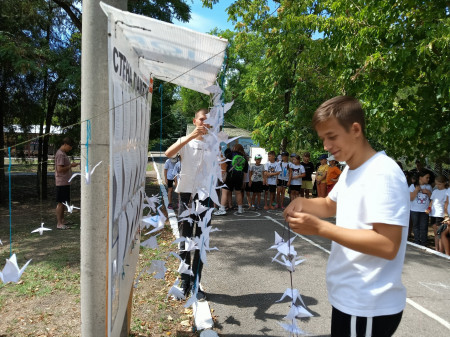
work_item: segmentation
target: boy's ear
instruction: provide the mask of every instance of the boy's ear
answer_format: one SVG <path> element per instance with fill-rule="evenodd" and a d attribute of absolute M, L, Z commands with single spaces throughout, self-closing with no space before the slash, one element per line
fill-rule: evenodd
<path fill-rule="evenodd" d="M 351 131 L 356 135 L 358 136 L 362 134 L 363 132 L 362 133 L 362 128 L 360 124 L 356 122 L 354 122 L 351 127 Z"/>
<path fill-rule="evenodd" d="M 193 121 L 193 124 L 195 124 L 196 120 L 194 117 L 192 121 Z"/>

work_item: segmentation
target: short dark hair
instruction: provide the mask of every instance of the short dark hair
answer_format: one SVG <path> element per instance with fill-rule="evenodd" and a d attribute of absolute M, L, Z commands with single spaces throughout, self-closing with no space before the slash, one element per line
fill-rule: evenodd
<path fill-rule="evenodd" d="M 275 151 L 271 151 L 267 153 L 269 154 L 267 155 L 272 155 L 276 157 L 276 155 Z"/>
<path fill-rule="evenodd" d="M 63 138 L 63 145 L 68 145 L 72 147 L 74 146 L 74 140 L 73 142 L 72 138 L 68 137 L 64 137 L 66 138 Z"/>
<path fill-rule="evenodd" d="M 320 123 L 325 121 L 333 117 L 337 119 L 340 125 L 344 127 L 346 131 L 349 131 L 353 123 L 360 123 L 363 134 L 365 134 L 365 118 L 361 103 L 355 98 L 348 96 L 337 96 L 322 103 L 315 112 L 312 119 L 312 124 L 314 128 Z"/>
<path fill-rule="evenodd" d="M 208 109 L 204 108 L 203 108 L 199 110 L 195 113 L 195 119 L 197 119 L 199 114 L 206 115 L 208 114 Z"/>

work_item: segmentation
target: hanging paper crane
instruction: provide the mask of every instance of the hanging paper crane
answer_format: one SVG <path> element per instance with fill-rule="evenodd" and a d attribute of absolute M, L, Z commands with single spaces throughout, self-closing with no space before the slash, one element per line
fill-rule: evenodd
<path fill-rule="evenodd" d="M 11 259 L 6 259 L 6 263 L 4 268 L 3 269 L 0 273 L 0 278 L 4 284 L 5 283 L 12 282 L 17 283 L 28 265 L 31 261 L 31 258 L 20 270 L 17 263 L 17 261 L 16 254 L 14 254 L 9 258 Z"/>
<path fill-rule="evenodd" d="M 53 230 L 45 227 L 44 228 L 44 224 L 42 221 L 41 225 L 42 226 L 32 231 L 31 233 L 34 233 L 39 232 L 40 235 L 43 235 L 43 232 L 45 231 L 49 231 Z"/>
<path fill-rule="evenodd" d="M 97 167 L 103 162 L 101 161 L 95 165 L 92 169 L 88 170 L 87 166 L 84 174 L 80 173 L 74 173 L 69 180 L 70 183 L 72 179 L 77 176 L 81 176 L 85 177 L 85 181 L 87 185 L 90 184 L 90 180 L 92 175 Z"/>
<path fill-rule="evenodd" d="M 70 213 L 72 213 L 74 209 L 76 209 L 80 210 L 80 208 L 72 205 L 70 205 L 66 202 L 63 202 L 63 205 L 67 207 L 67 211 Z"/>

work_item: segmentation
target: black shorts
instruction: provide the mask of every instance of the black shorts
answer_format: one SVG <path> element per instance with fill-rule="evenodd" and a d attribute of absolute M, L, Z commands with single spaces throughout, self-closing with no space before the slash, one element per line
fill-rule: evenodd
<path fill-rule="evenodd" d="M 168 178 L 167 182 L 167 186 L 168 188 L 172 188 L 173 186 L 173 184 L 174 180 L 169 180 Z"/>
<path fill-rule="evenodd" d="M 372 318 L 362 317 L 355 317 L 354 325 L 352 327 L 352 316 L 348 314 L 344 313 L 333 307 L 332 309 L 331 336 L 335 337 L 352 336 L 364 336 L 391 337 L 395 332 L 400 323 L 402 316 L 402 312 L 396 314 L 383 316 L 376 316 Z M 367 324 L 369 319 L 372 321 L 371 324 Z"/>
<path fill-rule="evenodd" d="M 246 183 L 245 184 L 245 191 L 247 192 L 251 192 L 252 191 L 251 187 L 250 187 L 248 182 Z"/>
<path fill-rule="evenodd" d="M 300 191 L 301 187 L 301 185 L 290 185 L 290 192 L 295 191 Z"/>
<path fill-rule="evenodd" d="M 69 204 L 70 202 L 70 185 L 65 185 L 63 186 L 56 186 L 56 202 L 59 203 L 63 203 L 65 202 Z"/>
<path fill-rule="evenodd" d="M 432 217 L 431 215 L 430 220 L 430 225 L 435 225 L 440 226 L 442 222 L 445 219 L 442 217 Z"/>
<path fill-rule="evenodd" d="M 280 178 L 277 182 L 277 187 L 287 187 L 287 181 L 285 180 L 280 180 Z"/>
<path fill-rule="evenodd" d="M 243 181 L 243 175 L 241 171 L 241 173 L 235 172 L 229 172 L 226 178 L 225 183 L 227 187 L 223 187 L 226 189 L 232 191 L 234 190 L 239 191 L 242 189 Z"/>
<path fill-rule="evenodd" d="M 251 191 L 254 193 L 261 193 L 263 190 L 263 183 L 262 181 L 258 181 L 256 182 L 252 182 Z"/>
<path fill-rule="evenodd" d="M 274 185 L 267 185 L 268 187 L 269 192 L 274 193 L 272 192 L 276 192 L 276 187 L 278 186 Z"/>

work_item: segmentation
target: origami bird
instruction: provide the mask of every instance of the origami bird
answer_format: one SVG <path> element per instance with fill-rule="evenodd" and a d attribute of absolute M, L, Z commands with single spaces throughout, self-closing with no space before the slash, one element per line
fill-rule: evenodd
<path fill-rule="evenodd" d="M 0 238 L 0 245 L 4 245 L 3 244 Z"/>
<path fill-rule="evenodd" d="M 17 263 L 17 261 L 16 254 L 14 254 L 9 258 L 11 259 L 6 259 L 6 263 L 4 268 L 3 269 L 0 273 L 0 278 L 4 284 L 5 283 L 12 282 L 17 283 L 28 265 L 31 261 L 31 258 L 20 270 Z"/>
<path fill-rule="evenodd" d="M 296 318 L 299 318 L 312 317 L 313 315 L 303 307 L 301 306 L 297 306 L 293 304 L 287 315 L 284 317 L 287 319 L 292 320 Z"/>
<path fill-rule="evenodd" d="M 103 162 L 101 160 L 100 162 L 96 164 L 93 168 L 89 170 L 86 167 L 86 171 L 84 174 L 80 173 L 74 173 L 69 180 L 70 183 L 71 181 L 74 177 L 79 175 L 85 177 L 85 181 L 87 185 L 90 184 L 90 180 L 92 175 L 97 167 Z"/>
<path fill-rule="evenodd" d="M 174 283 L 172 287 L 170 289 L 168 293 L 168 296 L 171 295 L 176 299 L 185 299 L 185 296 L 182 289 L 179 287 L 178 286 L 179 282 L 178 278 Z"/>
<path fill-rule="evenodd" d="M 154 260 L 151 262 L 151 266 L 147 269 L 147 273 L 150 274 L 151 274 L 155 272 L 157 273 L 154 276 L 154 278 L 159 279 L 164 279 L 166 270 L 168 269 L 165 266 L 165 261 L 158 260 Z"/>
<path fill-rule="evenodd" d="M 297 257 L 292 255 L 289 256 L 292 256 L 292 259 L 286 259 L 286 258 L 283 254 L 282 257 L 283 262 L 275 258 L 271 259 L 273 263 L 274 261 L 286 267 L 289 271 L 294 272 L 295 270 L 295 266 L 305 261 L 306 260 L 301 257 Z"/>
<path fill-rule="evenodd" d="M 81 209 L 72 205 L 68 205 L 68 203 L 67 202 L 63 202 L 63 206 L 64 205 L 66 206 L 69 213 L 72 213 L 73 211 L 73 209 L 79 209 L 77 210 Z"/>
<path fill-rule="evenodd" d="M 292 299 L 292 303 L 295 303 L 298 298 L 302 304 L 306 307 L 304 303 L 298 290 L 296 289 L 287 288 L 286 290 L 280 299 L 281 300 L 275 301 L 277 302 L 281 302 L 286 296 L 291 298 Z"/>
<path fill-rule="evenodd" d="M 192 251 L 198 249 L 199 249 L 195 240 L 188 238 L 184 237 L 180 237 L 172 242 L 172 244 L 183 242 L 185 242 L 185 249 L 184 247 L 183 251 Z"/>
<path fill-rule="evenodd" d="M 150 197 L 145 196 L 145 200 L 147 201 L 147 204 L 144 203 L 144 208 L 148 207 L 149 208 L 154 212 L 156 212 L 156 205 L 160 203 L 160 197 L 156 195 L 153 195 Z"/>
<path fill-rule="evenodd" d="M 164 225 L 167 218 L 166 217 L 162 212 L 161 209 L 162 205 L 160 205 L 157 209 L 158 213 L 159 213 L 158 217 L 158 221 L 156 226 L 155 227 L 154 222 L 149 223 L 156 228 L 145 234 L 146 235 L 151 234 L 164 228 Z"/>
<path fill-rule="evenodd" d="M 172 255 L 178 259 L 179 261 L 180 259 L 180 264 L 178 270 L 179 273 L 182 274 L 184 273 L 189 275 L 194 276 L 194 275 L 188 264 L 177 254 L 173 252 L 171 252 L 170 255 Z"/>
<path fill-rule="evenodd" d="M 157 239 L 157 235 L 151 237 L 145 241 L 141 243 L 141 246 L 144 247 L 154 249 L 158 248 Z"/>
<path fill-rule="evenodd" d="M 47 228 L 43 227 L 44 225 L 43 221 L 41 224 L 41 227 L 38 228 L 32 231 L 31 233 L 34 233 L 39 232 L 40 235 L 43 235 L 43 232 L 46 231 L 51 231 L 52 229 Z"/>
<path fill-rule="evenodd" d="M 289 332 L 293 334 L 300 335 L 306 335 L 307 333 L 302 330 L 299 328 L 298 328 L 295 319 L 294 321 L 293 319 L 292 324 L 283 323 L 279 322 L 277 323 L 284 329 Z"/>

